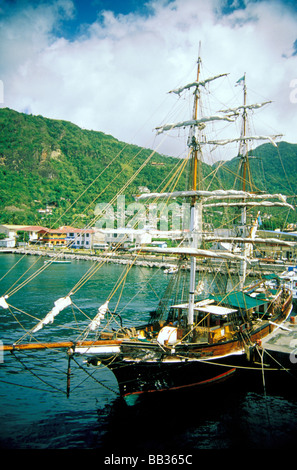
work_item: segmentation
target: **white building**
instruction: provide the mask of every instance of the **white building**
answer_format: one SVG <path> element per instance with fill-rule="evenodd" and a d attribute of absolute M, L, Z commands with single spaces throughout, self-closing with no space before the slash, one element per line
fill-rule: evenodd
<path fill-rule="evenodd" d="M 147 244 L 151 243 L 152 235 L 148 231 L 144 229 L 121 228 L 119 229 L 97 229 L 96 232 L 100 233 L 102 238 L 100 243 L 104 243 L 106 245 L 120 245 L 126 248 L 132 245 L 138 245 Z"/>
<path fill-rule="evenodd" d="M 0 240 L 0 248 L 11 248 L 15 247 L 15 238 L 7 238 Z"/>
<path fill-rule="evenodd" d="M 0 225 L 0 233 L 4 233 L 6 234 L 6 238 L 10 240 L 13 240 L 13 245 L 11 244 L 12 242 L 10 242 L 10 247 L 11 247 L 15 246 L 18 238 L 18 232 L 27 232 L 28 234 L 28 239 L 29 243 L 33 243 L 37 241 L 39 236 L 38 237 L 38 232 L 44 228 L 45 227 L 38 226 L 18 225 L 2 224 L 4 225 Z"/>
<path fill-rule="evenodd" d="M 62 226 L 59 230 L 65 230 L 66 234 L 65 242 L 68 247 L 73 248 L 77 248 L 92 249 L 94 243 L 93 239 L 95 231 L 92 229 L 80 229 L 67 226 Z"/>

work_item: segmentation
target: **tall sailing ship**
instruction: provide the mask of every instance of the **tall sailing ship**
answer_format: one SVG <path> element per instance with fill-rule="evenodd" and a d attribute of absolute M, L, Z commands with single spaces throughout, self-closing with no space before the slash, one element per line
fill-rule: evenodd
<path fill-rule="evenodd" d="M 193 114 L 189 120 L 157 127 L 157 133 L 165 133 L 177 128 L 189 128 L 187 145 L 189 149 L 188 157 L 190 169 L 187 188 L 183 191 L 143 194 L 138 197 L 138 201 L 170 200 L 174 198 L 184 199 L 190 206 L 189 228 L 183 231 L 182 241 L 175 247 L 163 248 L 144 246 L 132 253 L 134 259 L 144 253 L 150 252 L 174 255 L 178 260 L 176 272 L 168 279 L 169 283 L 164 295 L 156 309 L 144 324 L 125 325 L 112 307 L 109 299 L 104 299 L 97 313 L 79 338 L 69 341 L 45 343 L 38 341 L 38 331 L 55 320 L 56 316 L 64 309 L 72 305 L 73 292 L 57 300 L 53 309 L 28 332 L 35 342 L 25 342 L 27 335 L 12 345 L 4 345 L 3 350 L 16 350 L 65 348 L 69 357 L 84 356 L 88 364 L 99 368 L 104 366 L 110 369 L 116 377 L 121 395 L 130 404 L 142 397 L 157 394 L 200 389 L 210 385 L 214 386 L 231 377 L 238 371 L 250 370 L 261 371 L 263 365 L 259 359 L 262 339 L 266 338 L 288 318 L 292 309 L 292 292 L 281 284 L 271 287 L 264 277 L 248 282 L 247 270 L 253 265 L 252 248 L 255 243 L 290 243 L 276 239 L 266 240 L 256 237 L 258 211 L 260 207 L 282 206 L 290 207 L 285 197 L 279 194 L 266 194 L 254 190 L 249 182 L 249 159 L 248 144 L 253 140 L 266 139 L 273 143 L 277 136 L 257 136 L 247 135 L 247 114 L 269 103 L 247 104 L 245 77 L 240 81 L 243 88 L 243 103 L 237 107 L 224 110 L 209 116 L 202 116 L 201 97 L 203 89 L 225 76 L 224 74 L 201 80 L 200 76 L 201 60 L 199 56 L 196 80 L 172 91 L 179 96 L 189 91 L 193 93 Z M 203 190 L 202 163 L 202 151 L 206 145 L 219 146 L 233 142 L 239 142 L 240 175 L 241 188 L 212 190 Z M 220 207 L 235 212 L 234 221 L 238 222 L 235 235 L 233 221 L 231 234 L 222 238 L 205 232 L 202 218 L 206 210 Z M 239 275 L 239 280 L 233 286 L 226 282 L 223 290 L 217 291 L 211 282 L 207 284 L 201 277 L 206 265 L 221 271 L 223 260 L 227 263 L 226 274 L 231 266 Z M 206 141 L 205 130 L 209 124 L 214 125 L 218 122 L 233 122 L 242 118 L 242 131 L 238 138 Z M 216 241 L 230 245 L 236 250 L 218 251 L 208 247 Z M 9 296 L 1 296 L 0 303 L 1 308 L 9 308 Z M 256 211 L 252 222 L 248 222 L 252 210 Z M 118 285 L 124 285 L 123 278 Z"/>

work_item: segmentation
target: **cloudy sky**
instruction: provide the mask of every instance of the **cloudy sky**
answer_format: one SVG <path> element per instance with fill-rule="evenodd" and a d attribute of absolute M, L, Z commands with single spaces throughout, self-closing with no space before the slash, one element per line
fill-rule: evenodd
<path fill-rule="evenodd" d="M 228 72 L 227 84 L 233 91 L 233 105 L 242 101 L 240 87 L 234 87 L 235 82 L 246 72 L 250 101 L 273 100 L 273 105 L 260 112 L 260 131 L 264 133 L 264 121 L 267 126 L 267 133 L 283 133 L 285 141 L 297 143 L 297 2 L 292 0 L 55 0 L 1 0 L 0 5 L 0 42 L 1 54 L 0 79 L 3 84 L 3 94 L 1 106 L 36 115 L 71 121 L 81 127 L 106 132 L 123 141 L 152 148 L 156 142 L 154 128 L 170 118 L 175 96 L 166 92 L 195 79 L 198 44 L 202 42 L 203 77 Z M 175 140 L 169 138 L 159 150 L 166 154 L 180 154 Z M 220 95 L 222 103 L 228 96 Z"/>

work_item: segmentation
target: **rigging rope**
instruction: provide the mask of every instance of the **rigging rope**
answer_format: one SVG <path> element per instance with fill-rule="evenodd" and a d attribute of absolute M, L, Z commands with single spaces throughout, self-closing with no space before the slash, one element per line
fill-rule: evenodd
<path fill-rule="evenodd" d="M 40 377 L 31 369 L 26 366 L 20 358 L 16 355 L 14 351 L 11 351 L 11 354 L 21 363 L 23 367 L 35 377 L 42 382 L 48 386 L 49 386 L 57 391 L 61 392 L 65 394 L 66 392 L 49 383 Z"/>
<path fill-rule="evenodd" d="M 36 271 L 34 273 L 13 289 L 13 288 L 26 273 L 35 265 L 38 260 L 36 260 L 19 278 L 19 279 L 15 281 L 13 285 L 6 291 L 5 295 L 7 295 L 10 297 L 13 295 L 30 282 L 47 268 L 49 263 L 45 264 Z M 119 192 L 113 197 L 111 202 L 106 206 L 106 210 L 115 201 L 118 195 L 123 193 L 124 191 L 138 175 L 157 151 L 157 150 L 166 138 L 164 137 L 157 147 L 152 151 L 148 157 L 137 170 L 134 175 L 132 175 Z M 88 207 L 96 201 L 102 194 L 115 180 L 123 171 L 124 171 L 124 167 L 115 177 L 105 188 L 92 202 Z M 75 200 L 77 201 L 87 190 L 102 174 L 106 169 L 106 167 L 95 179 L 81 195 Z M 88 227 L 83 230 L 87 230 L 90 225 L 95 223 L 100 217 L 100 213 L 99 216 L 95 217 L 87 226 Z M 120 155 L 123 150 L 123 148 L 110 163 L 108 166 L 110 166 L 116 158 Z M 144 150 L 140 148 L 140 151 L 134 156 L 132 160 L 133 160 Z M 65 250 L 68 246 L 66 244 Z M 56 255 L 60 256 L 61 254 Z"/>
<path fill-rule="evenodd" d="M 73 288 L 68 295 L 72 295 L 78 291 L 101 267 L 112 254 L 107 254 L 104 260 L 100 263 L 98 265 L 92 266 L 90 268 L 80 280 Z M 156 153 L 157 149 L 154 149 L 148 157 L 143 163 L 134 175 L 128 180 L 124 186 L 112 200 L 109 204 L 109 206 L 114 202 L 118 195 L 124 191 L 128 186 L 136 177 L 140 172 L 147 164 L 154 154 Z M 9 291 L 9 294 L 12 295 L 33 279 L 47 268 L 47 265 L 43 265 L 43 266 L 20 284 L 13 290 Z M 173 179 L 175 175 L 179 172 L 182 174 L 182 171 L 186 163 L 187 158 L 186 160 L 182 162 L 177 169 L 174 174 L 167 183 L 166 186 L 167 187 Z M 112 297 L 122 283 L 122 280 L 116 288 L 112 293 L 110 297 Z M 93 223 L 100 217 L 99 213 L 99 217 L 95 217 L 91 223 Z M 120 246 L 120 242 L 112 252 L 113 253 Z M 19 278 L 20 279 L 25 275 L 28 270 Z M 132 266 L 135 262 L 137 257 L 135 257 Z M 25 336 L 31 332 L 27 331 Z M 18 282 L 16 281 L 13 286 Z M 21 339 L 25 338 L 23 336 Z M 128 273 L 130 267 L 127 272 Z"/>
<path fill-rule="evenodd" d="M 93 372 L 93 374 L 90 374 L 82 365 L 78 363 L 72 355 L 71 359 L 76 363 L 78 367 L 84 371 L 88 376 L 87 378 L 91 378 L 99 384 L 110 391 L 117 395 L 119 395 L 119 392 L 114 390 L 110 387 L 105 384 L 101 381 L 94 377 L 93 376 L 97 370 L 96 368 Z M 74 388 L 74 389 L 81 385 L 86 379 L 80 383 L 80 384 L 75 387 Z"/>

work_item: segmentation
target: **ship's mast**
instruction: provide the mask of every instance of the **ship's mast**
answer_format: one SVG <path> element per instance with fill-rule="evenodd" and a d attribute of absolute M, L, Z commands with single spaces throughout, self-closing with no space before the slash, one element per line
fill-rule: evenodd
<path fill-rule="evenodd" d="M 246 136 L 247 113 L 246 106 L 246 98 L 247 94 L 246 89 L 246 84 L 245 75 L 244 73 L 243 84 L 243 92 L 244 98 L 243 102 L 244 106 L 243 115 L 243 133 L 242 137 L 245 138 Z M 243 175 L 242 180 L 243 184 L 242 188 L 245 192 L 246 188 L 246 180 L 247 160 L 248 157 L 247 152 L 247 144 L 246 140 L 243 140 Z"/>
<path fill-rule="evenodd" d="M 246 100 L 247 96 L 245 75 L 244 73 L 243 82 L 243 102 L 244 106 L 243 111 L 243 122 L 242 135 L 243 141 L 242 154 L 241 158 L 242 158 L 241 166 L 242 170 L 242 190 L 245 191 L 247 190 L 246 186 L 248 161 L 248 151 L 246 137 L 247 113 L 246 104 Z M 241 210 L 241 235 L 244 239 L 247 235 L 246 231 L 247 217 L 247 209 L 244 205 Z M 246 277 L 246 273 L 247 263 L 245 259 L 240 262 L 240 285 L 241 289 L 243 289 Z M 247 245 L 243 243 L 241 249 L 243 257 L 246 258 L 247 252 Z"/>
<path fill-rule="evenodd" d="M 188 146 L 192 149 L 192 156 L 191 169 L 192 171 L 190 179 L 190 190 L 196 191 L 201 188 L 201 150 L 199 144 L 199 135 L 200 131 L 194 125 L 191 129 Z M 193 248 L 197 248 L 199 232 L 201 233 L 202 224 L 201 217 L 202 212 L 201 203 L 196 196 L 191 197 L 190 216 L 190 222 L 191 244 Z M 194 322 L 194 307 L 196 268 L 196 257 L 191 256 L 190 277 L 189 300 L 188 315 L 188 325 L 191 326 Z M 197 85 L 194 95 L 193 119 L 195 122 L 198 118 L 199 94 L 199 89 Z M 199 83 L 201 62 L 200 51 L 201 47 L 201 43 L 199 43 L 199 47 L 197 73 L 197 83 Z"/>
<path fill-rule="evenodd" d="M 182 247 L 180 253 L 188 254 L 190 258 L 190 278 L 188 310 L 188 326 L 194 325 L 194 312 L 196 265 L 196 256 L 201 255 L 206 256 L 206 250 L 200 249 L 202 237 L 202 198 L 214 196 L 206 194 L 202 187 L 202 153 L 201 149 L 204 144 L 223 145 L 237 141 L 241 142 L 241 148 L 239 153 L 241 157 L 241 190 L 237 192 L 237 196 L 243 200 L 236 205 L 243 208 L 240 215 L 240 221 L 241 239 L 245 240 L 247 235 L 246 226 L 247 213 L 246 209 L 247 199 L 251 198 L 247 182 L 251 187 L 247 145 L 250 140 L 270 140 L 275 146 L 274 139 L 279 136 L 247 136 L 247 110 L 259 108 L 269 103 L 267 102 L 250 105 L 246 104 L 246 95 L 245 74 L 237 83 L 243 83 L 244 100 L 242 106 L 232 109 L 224 109 L 213 115 L 199 117 L 200 93 L 199 86 L 203 87 L 210 82 L 229 74 L 220 74 L 200 81 L 201 55 L 200 57 L 200 43 L 199 46 L 197 76 L 196 80 L 169 92 L 180 95 L 184 90 L 194 88 L 194 102 L 192 119 L 175 123 L 168 123 L 156 128 L 158 134 L 178 128 L 190 127 L 188 142 L 191 156 L 189 186 L 187 191 L 178 193 L 182 196 L 190 198 L 190 235 L 188 248 Z M 242 110 L 243 122 L 242 132 L 239 138 L 213 141 L 202 139 L 202 130 L 208 122 L 217 121 L 234 122 Z M 240 278 L 243 287 L 246 275 L 246 261 L 242 261 L 240 268 Z M 161 194 L 153 193 L 144 198 L 167 197 L 175 197 L 176 195 L 168 193 Z M 245 260 L 247 252 L 246 245 L 242 241 L 242 255 L 238 259 Z M 235 203 L 226 203 L 230 206 Z M 225 204 L 220 201 L 219 205 Z"/>

